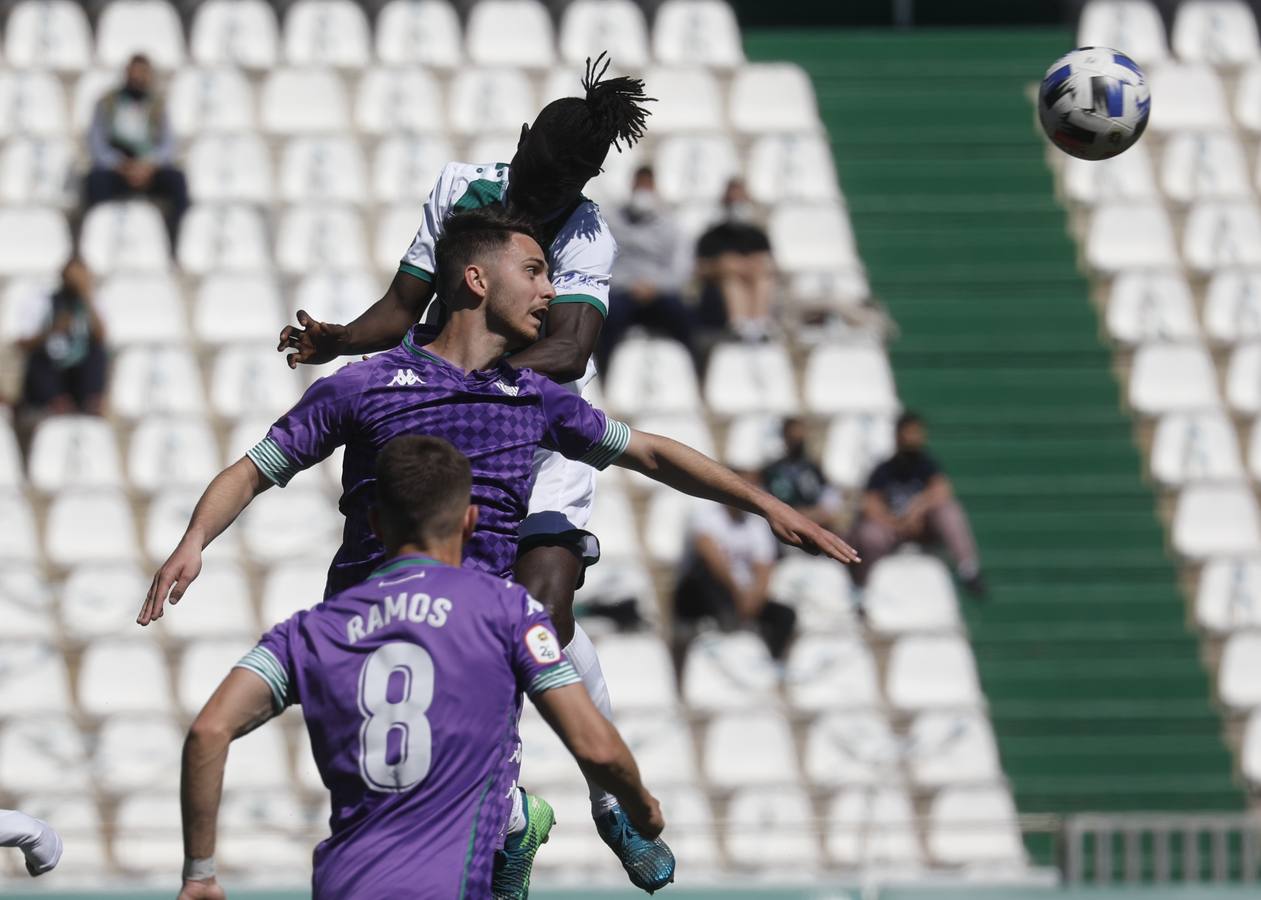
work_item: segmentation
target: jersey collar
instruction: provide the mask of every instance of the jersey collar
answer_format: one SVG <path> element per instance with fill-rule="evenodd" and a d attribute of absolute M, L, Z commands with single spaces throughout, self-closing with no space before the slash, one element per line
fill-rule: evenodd
<path fill-rule="evenodd" d="M 374 578 L 402 570 L 419 567 L 446 566 L 446 564 L 426 556 L 417 554 L 400 556 L 393 558 L 372 572 L 369 578 Z"/>

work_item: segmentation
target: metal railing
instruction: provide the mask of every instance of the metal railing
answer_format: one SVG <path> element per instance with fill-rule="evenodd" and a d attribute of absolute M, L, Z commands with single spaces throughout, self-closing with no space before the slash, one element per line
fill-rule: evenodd
<path fill-rule="evenodd" d="M 1097 884 L 1250 883 L 1261 879 L 1261 816 L 1254 814 L 1221 814 L 1181 815 L 1138 814 L 1122 815 L 1082 814 L 1065 817 L 1061 834 L 1061 866 L 1064 882 L 1069 885 L 1090 882 Z"/>

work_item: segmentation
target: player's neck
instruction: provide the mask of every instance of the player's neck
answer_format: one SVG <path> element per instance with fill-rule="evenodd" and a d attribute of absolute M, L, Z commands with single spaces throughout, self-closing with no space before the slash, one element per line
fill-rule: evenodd
<path fill-rule="evenodd" d="M 473 315 L 464 315 L 454 312 L 438 336 L 425 347 L 426 351 L 467 372 L 489 368 L 499 361 L 507 351 L 507 338 L 492 332 Z"/>
<path fill-rule="evenodd" d="M 455 567 L 461 566 L 463 553 L 463 545 L 462 536 L 458 534 L 445 541 L 423 545 L 416 543 L 405 543 L 388 556 L 392 559 L 404 556 L 422 556 L 438 562 Z"/>

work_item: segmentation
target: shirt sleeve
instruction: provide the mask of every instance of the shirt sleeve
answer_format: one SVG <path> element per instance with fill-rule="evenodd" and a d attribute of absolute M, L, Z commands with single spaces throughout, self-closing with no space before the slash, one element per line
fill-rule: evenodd
<path fill-rule="evenodd" d="M 605 469 L 624 453 L 629 443 L 631 431 L 628 425 L 612 418 L 590 404 L 578 394 L 554 383 L 542 376 L 532 373 L 539 387 L 547 429 L 541 443 L 544 448 L 558 452 L 570 459 L 585 463 L 599 470 Z"/>
<path fill-rule="evenodd" d="M 551 280 L 557 295 L 551 304 L 584 303 L 594 306 L 604 317 L 608 312 L 610 282 L 617 253 L 617 245 L 612 233 L 595 204 L 587 202 L 580 207 L 564 225 L 552 245 L 552 263 Z"/>
<path fill-rule="evenodd" d="M 549 690 L 568 685 L 581 683 L 581 678 L 563 653 L 555 628 L 541 603 L 534 599 L 524 588 L 515 587 L 508 599 L 513 613 L 508 618 L 512 628 L 511 641 L 511 662 L 519 690 L 533 698 Z"/>
<path fill-rule="evenodd" d="M 451 207 L 451 196 L 457 176 L 454 163 L 445 166 L 423 206 L 421 222 L 414 238 L 400 262 L 400 271 L 430 283 L 434 281 L 434 273 L 436 269 L 435 254 L 436 243 L 443 231 L 443 222 Z"/>
<path fill-rule="evenodd" d="M 362 390 L 362 378 L 357 376 L 357 364 L 351 363 L 332 375 L 317 380 L 304 394 L 297 404 L 273 424 L 264 438 L 248 451 L 247 455 L 267 478 L 279 487 L 285 487 L 293 476 L 327 458 L 335 448 L 345 443 L 352 427 L 354 407 Z"/>
<path fill-rule="evenodd" d="M 234 667 L 246 669 L 261 677 L 271 690 L 274 711 L 278 714 L 290 705 L 298 702 L 295 691 L 294 662 L 291 635 L 304 612 L 300 612 L 292 618 L 275 626 L 264 635 L 256 646 L 251 649 Z"/>

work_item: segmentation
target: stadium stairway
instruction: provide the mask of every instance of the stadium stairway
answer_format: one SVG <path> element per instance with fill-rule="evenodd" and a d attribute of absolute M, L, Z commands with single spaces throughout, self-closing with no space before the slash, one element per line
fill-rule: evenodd
<path fill-rule="evenodd" d="M 890 354 L 903 402 L 927 416 L 931 443 L 972 517 L 992 591 L 990 601 L 965 610 L 1002 757 L 1020 812 L 1239 810 L 1244 804 L 1210 691 L 1149 488 L 1088 293 L 1035 127 L 1028 88 L 1048 63 L 1073 45 L 1066 31 L 921 32 L 915 35 L 767 31 L 746 36 L 751 60 L 792 59 L 811 74 L 874 295 L 884 302 L 902 331 Z M 1048 835 L 1027 839 L 1035 860 L 1050 863 L 1054 850 Z"/>

